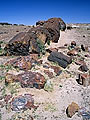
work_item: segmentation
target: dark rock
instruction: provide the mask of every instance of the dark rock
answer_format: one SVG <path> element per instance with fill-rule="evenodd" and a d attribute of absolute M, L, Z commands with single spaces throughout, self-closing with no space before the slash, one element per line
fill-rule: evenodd
<path fill-rule="evenodd" d="M 60 52 L 52 52 L 48 57 L 49 62 L 50 61 L 57 62 L 61 67 L 66 68 L 68 65 L 69 64 L 72 62 L 72 58 L 67 56 Z"/>
<path fill-rule="evenodd" d="M 68 46 L 67 42 L 66 44 L 65 42 L 64 46 Z"/>
<path fill-rule="evenodd" d="M 86 74 L 79 74 L 78 77 L 78 79 L 76 80 L 79 84 L 84 86 L 85 87 L 89 86 L 90 84 L 90 75 Z"/>
<path fill-rule="evenodd" d="M 72 45 L 76 46 L 76 42 L 74 41 L 72 41 L 71 44 Z"/>
<path fill-rule="evenodd" d="M 12 38 L 6 46 L 5 49 L 7 52 L 7 54 L 12 55 L 28 55 L 29 51 L 30 42 L 30 38 L 28 34 L 25 32 L 23 32 L 16 35 L 16 36 Z"/>
<path fill-rule="evenodd" d="M 38 89 L 40 89 L 44 88 L 45 83 L 46 81 L 43 75 L 39 73 L 33 72 L 29 71 L 31 72 L 25 72 L 16 76 L 15 81 L 16 81 L 20 82 L 22 87 L 32 87 L 30 88 L 34 87 Z"/>
<path fill-rule="evenodd" d="M 85 49 L 84 45 L 81 45 L 81 48 L 84 52 L 85 50 Z"/>
<path fill-rule="evenodd" d="M 78 104 L 77 104 L 73 102 L 67 107 L 66 112 L 67 116 L 71 118 L 77 111 L 78 113 L 79 108 Z"/>
<path fill-rule="evenodd" d="M 44 70 L 44 73 L 48 75 L 49 78 L 53 78 L 53 72 L 51 72 L 48 70 Z"/>
<path fill-rule="evenodd" d="M 73 28 L 71 26 L 67 26 L 67 30 L 71 30 Z"/>
<path fill-rule="evenodd" d="M 34 106 L 34 99 L 33 99 L 31 94 L 25 94 L 22 96 L 23 95 L 13 98 L 11 102 L 11 109 L 14 111 L 27 110 L 25 109 L 37 108 L 37 106 Z"/>
<path fill-rule="evenodd" d="M 37 22 L 36 23 L 36 27 L 38 25 L 42 26 L 45 22 L 46 21 L 39 21 Z"/>
<path fill-rule="evenodd" d="M 83 72 L 87 72 L 89 70 L 85 64 L 84 64 L 80 66 L 79 69 L 79 70 Z"/>

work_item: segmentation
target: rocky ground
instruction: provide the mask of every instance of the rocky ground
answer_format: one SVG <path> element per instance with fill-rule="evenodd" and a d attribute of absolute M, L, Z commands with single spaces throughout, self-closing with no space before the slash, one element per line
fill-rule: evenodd
<path fill-rule="evenodd" d="M 58 48 L 58 52 L 62 52 L 63 54 L 67 54 L 69 50 L 72 50 L 71 46 L 71 41 L 75 41 L 78 47 L 80 48 L 81 52 L 77 52 L 75 57 L 74 58 L 72 63 L 68 65 L 65 69 L 61 67 L 57 64 L 53 62 L 48 61 L 47 58 L 48 57 L 50 53 L 48 53 L 47 51 L 45 55 L 40 57 L 39 60 L 43 60 L 43 64 L 38 64 L 33 67 L 32 67 L 31 71 L 38 72 L 42 74 L 45 78 L 47 81 L 45 85 L 44 89 L 29 88 L 22 88 L 19 82 L 13 82 L 8 85 L 5 85 L 6 73 L 12 73 L 16 75 L 23 72 L 22 70 L 16 69 L 10 66 L 6 66 L 2 64 L 17 57 L 13 56 L 0 56 L 0 120 L 89 120 L 90 118 L 90 84 L 84 86 L 82 83 L 82 85 L 78 84 L 77 79 L 79 74 L 85 73 L 89 75 L 89 80 L 88 80 L 90 83 L 90 72 L 89 74 L 90 68 L 90 24 L 69 24 L 66 26 L 73 26 L 73 29 L 69 29 L 64 32 L 60 30 L 60 39 L 58 43 L 51 43 L 51 45 L 45 47 L 52 48 Z M 26 94 L 33 94 L 32 98 L 34 99 L 34 105 L 39 107 L 23 110 L 23 109 L 19 111 L 14 111 L 11 109 L 11 105 L 10 103 L 14 97 L 18 97 L 19 95 L 23 95 Z M 2 49 L 8 41 L 14 36 L 18 33 L 24 31 L 28 31 L 30 28 L 30 26 L 12 26 L 8 25 L 10 26 L 0 26 L 0 41 L 2 41 Z M 71 116 L 71 118 L 67 116 L 66 110 L 67 108 L 72 102 L 76 103 L 79 107 L 75 112 L 76 113 Z M 83 59 L 87 66 L 88 70 L 83 72 L 78 69 L 81 65 L 75 63 L 79 58 L 79 60 Z M 50 68 L 48 68 L 48 65 L 53 66 L 59 67 L 60 68 L 62 72 L 57 76 L 55 72 Z M 83 51 L 81 48 L 81 45 L 84 45 L 84 48 L 88 46 L 88 50 Z M 8 94 L 12 97 L 8 98 L 8 104 L 5 100 L 5 98 Z M 45 74 L 45 70 L 49 70 L 49 75 Z M 67 114 L 71 114 L 70 110 Z M 76 108 L 75 106 L 74 111 Z"/>

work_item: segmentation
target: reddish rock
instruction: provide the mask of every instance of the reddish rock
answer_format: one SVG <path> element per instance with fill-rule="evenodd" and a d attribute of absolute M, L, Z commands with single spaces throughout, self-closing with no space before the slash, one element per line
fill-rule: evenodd
<path fill-rule="evenodd" d="M 78 65 L 85 65 L 87 64 L 83 61 L 85 60 L 78 60 L 74 62 Z"/>
<path fill-rule="evenodd" d="M 21 95 L 12 99 L 11 103 L 10 101 L 11 105 L 11 109 L 14 111 L 27 110 L 25 109 L 37 108 L 37 106 L 34 106 L 34 99 L 33 99 L 31 94 L 23 94 L 25 95 Z"/>
<path fill-rule="evenodd" d="M 73 102 L 67 107 L 66 111 L 67 115 L 67 116 L 71 118 L 77 111 L 78 113 L 79 108 L 78 104 L 77 104 Z"/>
<path fill-rule="evenodd" d="M 33 88 L 34 87 L 38 89 L 40 89 L 44 88 L 45 83 L 46 81 L 43 75 L 39 73 L 35 72 L 28 71 L 30 72 L 26 72 L 16 75 L 11 74 L 7 73 L 5 81 L 6 84 L 14 82 L 20 82 L 21 86 L 24 87 L 29 87 Z"/>
<path fill-rule="evenodd" d="M 37 59 L 37 55 L 35 54 L 33 54 L 29 56 L 21 56 L 7 62 L 5 65 L 9 65 L 9 64 L 16 68 L 19 68 L 21 70 L 30 70 L 32 68 L 32 64 L 37 62 L 36 61 L 35 59 Z"/>
<path fill-rule="evenodd" d="M 56 48 L 50 48 L 46 49 L 47 53 L 48 51 L 49 53 L 58 51 L 58 49 Z"/>
<path fill-rule="evenodd" d="M 48 70 L 44 70 L 44 73 L 48 75 L 49 78 L 53 78 L 53 72 L 51 72 Z"/>
<path fill-rule="evenodd" d="M 72 40 L 71 45 L 76 46 L 76 42 L 74 40 L 73 42 Z"/>
<path fill-rule="evenodd" d="M 46 81 L 43 75 L 39 73 L 33 72 L 29 71 L 31 72 L 25 72 L 16 76 L 16 81 L 19 81 L 20 82 L 22 87 L 34 87 L 39 89 L 44 88 L 45 83 Z"/>
<path fill-rule="evenodd" d="M 75 49 L 71 49 L 73 50 L 68 51 L 67 55 L 72 56 L 76 56 L 78 54 L 76 50 Z"/>
<path fill-rule="evenodd" d="M 37 60 L 38 60 L 38 54 L 30 54 L 30 59 Z"/>
<path fill-rule="evenodd" d="M 90 75 L 86 74 L 79 74 L 78 77 L 77 82 L 85 87 L 89 86 L 90 84 Z"/>
<path fill-rule="evenodd" d="M 55 70 L 53 71 L 58 75 L 62 72 L 61 68 L 56 66 L 52 66 L 50 67 Z"/>

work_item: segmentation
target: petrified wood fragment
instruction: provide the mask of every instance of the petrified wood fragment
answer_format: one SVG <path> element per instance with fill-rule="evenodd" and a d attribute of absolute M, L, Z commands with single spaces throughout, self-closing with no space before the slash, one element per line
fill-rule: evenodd
<path fill-rule="evenodd" d="M 21 70 L 30 70 L 32 68 L 32 64 L 37 62 L 36 61 L 36 60 L 31 57 L 33 56 L 22 56 L 18 57 L 12 60 L 8 61 L 5 65 L 9 65 L 9 64 L 16 68 L 19 68 Z"/>
<path fill-rule="evenodd" d="M 30 41 L 29 43 L 30 39 L 29 35 L 25 32 L 22 32 L 16 35 L 16 36 L 12 38 L 6 46 L 5 49 L 7 52 L 7 54 L 12 55 L 12 54 L 15 55 L 27 55 L 29 52 Z"/>
<path fill-rule="evenodd" d="M 60 52 L 52 52 L 48 57 L 49 62 L 50 61 L 57 62 L 61 67 L 66 68 L 68 65 L 69 64 L 72 62 L 72 58 L 67 56 Z"/>
<path fill-rule="evenodd" d="M 37 108 L 34 104 L 34 99 L 33 99 L 31 94 L 23 94 L 25 95 L 21 95 L 12 99 L 11 104 L 11 109 L 14 111 L 27 110 L 25 109 Z"/>
<path fill-rule="evenodd" d="M 20 82 L 21 86 L 24 87 L 28 87 L 33 88 L 34 87 L 38 89 L 44 88 L 44 85 L 46 81 L 43 75 L 39 73 L 28 71 L 30 72 L 25 72 L 17 75 L 7 74 L 6 76 L 5 83 L 7 83 L 7 84 L 11 82 L 11 81 L 16 82 L 14 81 L 19 82 Z M 10 78 L 10 82 L 9 82 L 7 78 Z"/>
<path fill-rule="evenodd" d="M 31 72 L 26 72 L 18 75 L 17 77 L 17 81 L 19 81 L 20 82 L 22 87 L 34 87 L 39 89 L 44 88 L 45 80 L 44 76 L 39 73 L 33 72 L 29 71 Z"/>

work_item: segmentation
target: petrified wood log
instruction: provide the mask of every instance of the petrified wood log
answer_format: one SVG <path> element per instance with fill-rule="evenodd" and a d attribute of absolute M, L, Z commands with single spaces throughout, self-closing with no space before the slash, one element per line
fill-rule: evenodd
<path fill-rule="evenodd" d="M 46 81 L 43 75 L 39 73 L 28 71 L 30 72 L 25 72 L 17 75 L 7 74 L 6 75 L 5 82 L 6 84 L 11 83 L 17 81 L 15 82 L 20 82 L 21 86 L 24 87 L 28 87 L 33 88 L 34 87 L 38 89 L 40 89 L 44 88 L 45 83 Z"/>
<path fill-rule="evenodd" d="M 60 52 L 52 52 L 48 57 L 49 62 L 50 61 L 57 62 L 61 67 L 66 68 L 68 65 L 69 64 L 72 62 L 72 58 L 67 56 Z"/>
<path fill-rule="evenodd" d="M 7 55 L 28 55 L 30 51 L 30 53 L 35 53 L 40 54 L 42 51 L 43 55 L 45 53 L 43 52 L 45 48 L 44 49 L 44 45 L 45 43 L 49 44 L 50 42 L 51 41 L 57 43 L 59 39 L 60 35 L 60 30 L 63 29 L 64 31 L 65 27 L 65 23 L 59 18 L 51 18 L 44 22 L 41 22 L 44 24 L 41 26 L 39 26 L 31 28 L 28 32 L 23 32 L 18 34 L 10 40 L 8 44 L 6 45 L 5 50 Z M 38 25 L 40 23 L 39 21 Z"/>

